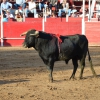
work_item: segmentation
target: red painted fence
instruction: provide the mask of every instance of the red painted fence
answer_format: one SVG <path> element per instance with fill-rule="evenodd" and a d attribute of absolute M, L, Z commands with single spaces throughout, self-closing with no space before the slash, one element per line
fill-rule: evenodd
<path fill-rule="evenodd" d="M 84 23 L 86 24 L 85 30 L 85 34 L 88 39 L 89 43 L 89 45 L 94 46 L 100 46 L 100 22 L 88 22 Z"/>
<path fill-rule="evenodd" d="M 4 42 L 4 46 L 21 46 L 24 39 L 24 37 L 20 37 L 20 34 L 30 29 L 42 30 L 42 19 L 40 18 L 35 18 L 37 19 L 31 18 L 27 18 L 25 22 L 11 22 L 13 21 L 5 22 L 4 25 L 4 39 L 5 37 Z M 44 25 L 44 28 L 45 32 L 56 34 L 63 35 L 64 35 L 81 34 L 82 32 L 82 19 L 80 18 L 69 18 L 69 20 L 67 23 L 65 18 L 60 19 L 62 18 L 48 18 Z M 99 22 L 95 23 L 97 22 L 86 22 L 86 35 L 89 41 L 89 44 L 92 45 L 100 45 L 100 32 L 99 34 L 100 28 L 100 24 Z"/>

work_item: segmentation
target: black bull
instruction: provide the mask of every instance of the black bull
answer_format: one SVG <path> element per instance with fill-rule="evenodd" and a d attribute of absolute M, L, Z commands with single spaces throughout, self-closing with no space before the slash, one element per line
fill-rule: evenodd
<path fill-rule="evenodd" d="M 64 60 L 66 63 L 66 65 L 71 58 L 72 60 L 72 62 L 74 66 L 72 75 L 71 75 L 70 79 L 73 78 L 73 79 L 75 78 L 75 74 L 78 67 L 78 59 L 80 62 L 81 66 L 81 70 L 79 78 L 81 79 L 83 75 L 83 71 L 85 66 L 85 59 L 88 52 L 88 57 L 90 64 L 93 75 L 96 76 L 95 70 L 94 69 L 92 65 L 92 61 L 89 53 L 88 45 L 88 41 L 86 37 L 87 36 L 76 34 L 78 35 L 64 36 L 60 36 L 60 38 L 62 41 L 63 42 L 59 43 L 59 39 L 55 36 L 51 34 L 40 31 L 37 31 L 33 29 L 31 30 L 30 30 L 21 34 L 21 36 L 27 35 L 26 36 L 24 42 L 23 41 L 23 46 L 26 47 L 30 48 L 31 47 L 35 48 L 36 51 L 38 51 L 39 55 L 42 59 L 45 64 L 47 65 L 50 72 L 49 78 L 51 82 L 52 80 L 53 82 L 53 78 L 52 74 L 55 60 L 56 61 Z"/>

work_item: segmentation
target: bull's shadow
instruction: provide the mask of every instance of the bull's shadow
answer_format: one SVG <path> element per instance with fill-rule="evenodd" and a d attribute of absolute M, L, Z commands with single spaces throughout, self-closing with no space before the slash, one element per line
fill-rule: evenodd
<path fill-rule="evenodd" d="M 30 80 L 21 79 L 21 80 L 10 79 L 12 80 L 0 80 L 0 85 L 9 84 L 21 82 L 25 82 Z"/>
<path fill-rule="evenodd" d="M 5 46 L 11 46 L 10 42 L 9 44 L 7 40 L 8 39 L 4 39 L 3 44 Z M 0 45 L 1 47 L 1 43 L 0 41 Z M 5 36 L 4 38 L 6 38 Z"/>
<path fill-rule="evenodd" d="M 74 77 L 76 78 L 72 80 L 69 79 L 69 77 L 67 77 L 63 79 L 57 80 L 55 78 L 53 82 L 55 83 L 59 83 L 60 81 L 60 83 L 66 81 L 74 81 L 79 80 L 77 81 L 81 80 L 80 81 L 83 80 L 91 79 L 95 78 L 96 79 L 100 78 L 100 75 L 97 75 L 97 77 L 95 77 L 93 75 L 89 76 L 84 76 L 86 77 L 82 76 L 84 77 L 80 80 L 78 77 Z"/>
<path fill-rule="evenodd" d="M 8 39 L 4 39 L 4 46 L 11 46 L 11 44 L 6 40 Z"/>
<path fill-rule="evenodd" d="M 100 78 L 100 75 L 97 75 L 95 78 L 92 74 L 91 76 L 86 76 L 82 78 L 85 79 L 89 79 L 96 78 Z"/>

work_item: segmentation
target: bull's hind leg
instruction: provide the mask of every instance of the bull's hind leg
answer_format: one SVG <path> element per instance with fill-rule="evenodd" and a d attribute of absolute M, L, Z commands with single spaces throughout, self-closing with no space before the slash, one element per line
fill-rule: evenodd
<path fill-rule="evenodd" d="M 73 65 L 74 65 L 73 72 L 70 78 L 71 79 L 75 79 L 75 74 L 77 70 L 78 66 L 78 60 L 76 59 L 72 59 Z"/>
<path fill-rule="evenodd" d="M 83 77 L 83 73 L 85 65 L 85 59 L 84 59 L 82 60 L 81 61 L 81 70 L 79 78 L 82 79 Z M 95 76 L 96 78 L 96 73 L 94 69 L 92 64 L 92 60 L 89 60 L 90 66 L 94 77 Z"/>
<path fill-rule="evenodd" d="M 85 65 L 85 57 L 83 57 L 80 61 L 81 66 L 81 70 L 79 78 L 80 79 L 84 78 L 83 77 L 83 73 Z"/>

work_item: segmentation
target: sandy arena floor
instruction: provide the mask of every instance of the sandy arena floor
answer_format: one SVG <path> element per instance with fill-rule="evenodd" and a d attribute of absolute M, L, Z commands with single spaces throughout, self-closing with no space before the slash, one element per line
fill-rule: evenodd
<path fill-rule="evenodd" d="M 80 66 L 78 69 L 76 75 L 77 80 L 69 80 L 69 78 L 71 75 L 73 66 L 72 65 L 71 60 L 67 66 L 64 61 L 60 61 L 55 63 L 54 72 L 53 71 L 54 82 L 52 83 L 51 84 L 48 80 L 48 72 L 46 67 L 38 55 L 38 53 L 33 49 L 28 49 L 21 47 L 0 47 L 0 100 L 100 100 L 100 47 L 89 47 L 90 52 L 92 59 L 95 71 L 96 71 L 98 77 L 96 78 L 93 77 L 91 71 L 89 67 L 89 63 L 86 57 L 86 68 L 85 68 L 83 76 L 84 76 L 84 79 L 80 80 L 78 78 L 80 71 Z"/>

